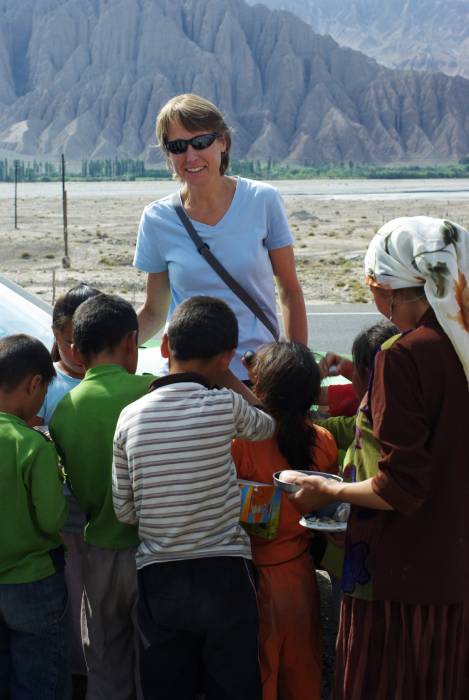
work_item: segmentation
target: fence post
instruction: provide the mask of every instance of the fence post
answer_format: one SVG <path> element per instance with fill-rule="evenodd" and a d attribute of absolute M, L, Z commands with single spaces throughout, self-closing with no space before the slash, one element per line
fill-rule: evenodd
<path fill-rule="evenodd" d="M 64 256 L 62 260 L 62 264 L 64 268 L 70 268 L 71 264 L 68 252 L 68 234 L 67 211 L 67 195 L 65 187 L 65 161 L 64 154 L 61 155 L 62 187 L 63 218 L 64 251 Z"/>

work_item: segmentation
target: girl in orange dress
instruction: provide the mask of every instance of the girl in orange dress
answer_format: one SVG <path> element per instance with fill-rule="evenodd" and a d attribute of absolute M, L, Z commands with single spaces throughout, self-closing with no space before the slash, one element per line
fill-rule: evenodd
<path fill-rule="evenodd" d="M 278 529 L 274 539 L 251 536 L 253 561 L 259 573 L 258 599 L 259 603 L 259 637 L 263 700 L 277 700 L 279 693 L 283 700 L 320 700 L 322 656 L 321 632 L 319 617 L 319 597 L 312 558 L 310 552 L 311 532 L 298 524 L 301 514 L 287 495 L 283 493 Z M 312 354 L 307 347 L 299 343 L 281 342 L 264 345 L 256 352 L 251 368 L 254 391 L 277 421 L 276 435 L 268 440 L 257 442 L 234 440 L 233 455 L 239 478 L 271 484 L 273 472 L 291 468 L 316 470 L 336 473 L 338 456 L 335 441 L 328 431 L 313 424 L 310 415 L 310 406 L 317 401 L 320 389 L 320 372 Z"/>

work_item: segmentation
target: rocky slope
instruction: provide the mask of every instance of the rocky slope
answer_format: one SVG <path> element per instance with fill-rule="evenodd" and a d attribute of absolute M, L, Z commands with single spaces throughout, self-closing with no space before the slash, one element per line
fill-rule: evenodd
<path fill-rule="evenodd" d="M 0 0 L 0 148 L 50 157 L 64 151 L 68 158 L 143 157 L 150 161 L 159 157 L 154 145 L 154 118 L 161 105 L 172 95 L 190 90 L 214 100 L 223 110 L 234 129 L 234 157 L 287 159 L 294 162 L 453 160 L 469 152 L 469 81 L 457 77 L 386 69 L 357 51 L 339 47 L 332 38 L 315 34 L 310 26 L 288 13 L 272 11 L 262 6 L 249 6 L 241 0 L 23 0 Z"/>
<path fill-rule="evenodd" d="M 321 34 L 329 34 L 340 43 L 359 50 L 390 67 L 444 72 L 451 75 L 459 74 L 469 79 L 469 2 L 465 0 L 261 0 L 269 8 L 288 10 L 311 24 L 314 30 Z M 253 4 L 260 0 L 247 0 Z"/>

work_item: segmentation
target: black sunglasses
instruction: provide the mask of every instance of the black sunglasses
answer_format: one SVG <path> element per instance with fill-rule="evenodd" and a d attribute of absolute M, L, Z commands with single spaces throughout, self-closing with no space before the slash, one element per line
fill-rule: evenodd
<path fill-rule="evenodd" d="M 212 145 L 212 144 L 219 135 L 215 132 L 195 136 L 189 139 L 178 139 L 166 142 L 165 145 L 165 149 L 172 154 L 176 155 L 185 153 L 190 145 L 196 150 L 203 150 Z"/>

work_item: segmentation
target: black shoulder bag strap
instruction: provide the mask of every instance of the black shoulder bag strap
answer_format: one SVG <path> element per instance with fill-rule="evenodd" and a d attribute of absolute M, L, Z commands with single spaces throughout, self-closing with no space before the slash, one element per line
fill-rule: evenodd
<path fill-rule="evenodd" d="M 180 202 L 179 195 L 175 194 L 173 198 L 173 205 L 179 218 L 193 242 L 199 252 L 216 273 L 233 292 L 252 312 L 263 324 L 269 330 L 276 342 L 280 338 L 277 330 L 258 304 L 240 284 L 236 281 L 219 261 L 212 253 L 208 245 L 204 243 L 196 231 Z"/>

